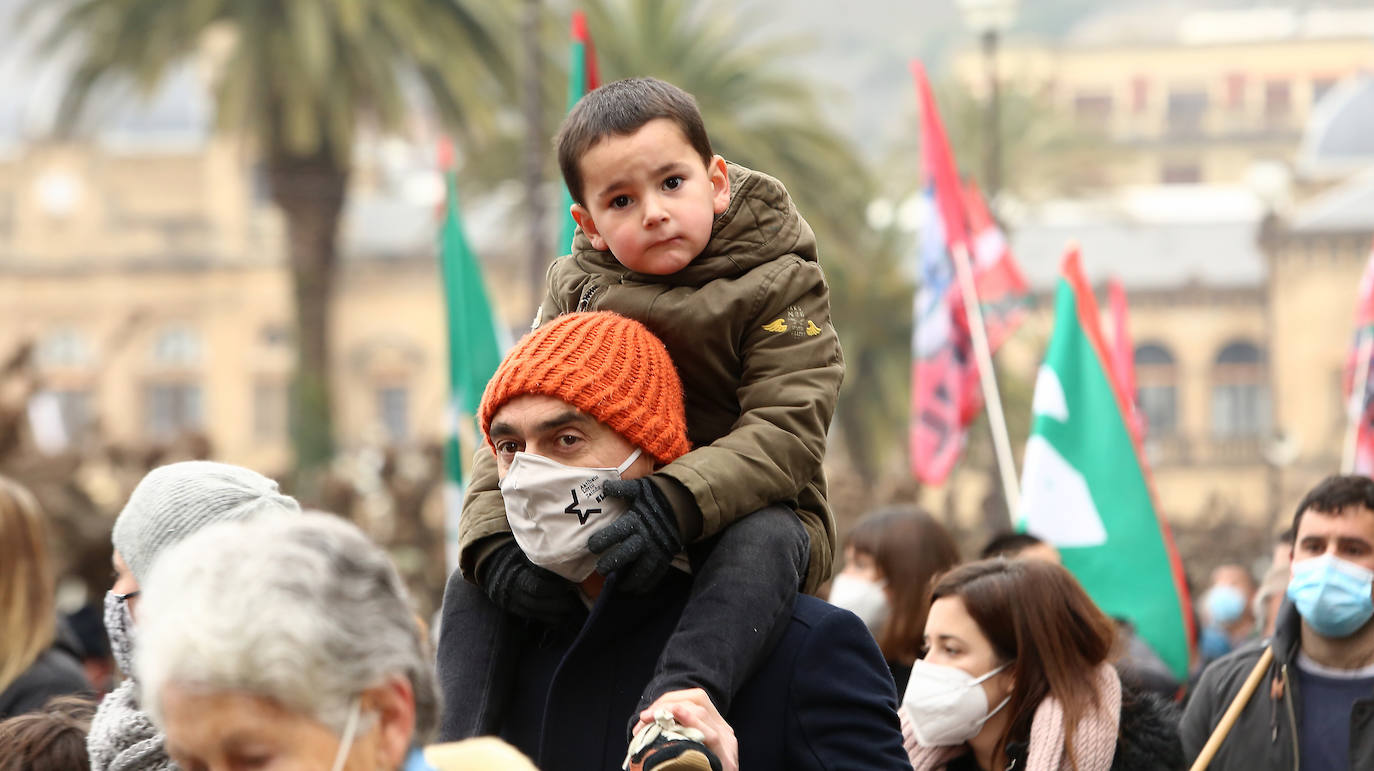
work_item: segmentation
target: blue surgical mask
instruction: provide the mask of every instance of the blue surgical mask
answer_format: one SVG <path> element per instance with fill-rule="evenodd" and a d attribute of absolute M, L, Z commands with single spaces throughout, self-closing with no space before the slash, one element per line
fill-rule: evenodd
<path fill-rule="evenodd" d="M 1232 586 L 1221 584 L 1213 587 L 1207 592 L 1204 602 L 1208 616 L 1213 624 L 1223 627 L 1227 626 L 1241 619 L 1246 609 L 1246 603 L 1245 598 L 1239 590 Z"/>
<path fill-rule="evenodd" d="M 1303 620 L 1320 635 L 1331 638 L 1346 638 L 1363 626 L 1374 614 L 1374 596 L 1370 593 L 1374 580 L 1374 572 L 1329 554 L 1294 562 L 1292 566 L 1292 577 L 1287 590 L 1287 597 L 1293 601 Z"/>

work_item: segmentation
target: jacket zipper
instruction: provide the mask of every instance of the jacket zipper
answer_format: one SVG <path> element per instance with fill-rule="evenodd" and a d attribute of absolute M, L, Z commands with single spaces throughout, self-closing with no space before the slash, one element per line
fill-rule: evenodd
<path fill-rule="evenodd" d="M 575 311 L 580 312 L 591 310 L 591 303 L 596 293 L 599 291 L 600 287 L 594 284 L 592 284 L 584 288 Z"/>
<path fill-rule="evenodd" d="M 1284 688 L 1284 700 L 1287 710 L 1290 723 L 1290 730 L 1293 747 L 1293 771 L 1300 771 L 1300 759 L 1299 738 L 1294 707 L 1291 698 L 1292 690 L 1288 675 L 1288 666 L 1285 662 L 1281 667 L 1281 676 Z"/>

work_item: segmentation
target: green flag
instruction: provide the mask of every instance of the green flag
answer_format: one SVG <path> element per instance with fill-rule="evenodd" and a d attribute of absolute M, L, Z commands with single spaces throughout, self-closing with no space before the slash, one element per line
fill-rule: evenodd
<path fill-rule="evenodd" d="M 458 432 L 461 420 L 471 421 L 477 410 L 485 387 L 501 362 L 501 352 L 491 308 L 483 284 L 481 271 L 467 242 L 459 213 L 455 173 L 445 170 L 447 194 L 444 217 L 439 234 L 439 254 L 447 314 L 450 393 L 445 450 L 446 483 L 445 487 L 446 533 L 450 569 L 456 568 L 457 522 L 461 507 L 463 480 L 463 455 Z"/>
<path fill-rule="evenodd" d="M 1128 400 L 1110 374 L 1095 298 L 1082 273 L 1076 248 L 1065 256 L 1056 298 L 1055 326 L 1034 390 L 1032 431 L 1025 449 L 1018 526 L 1059 547 L 1064 563 L 1102 610 L 1113 617 L 1126 617 L 1180 680 L 1187 677 L 1190 654 L 1191 611 L 1182 569 L 1167 523 L 1158 515 L 1148 469 L 1126 420 Z"/>

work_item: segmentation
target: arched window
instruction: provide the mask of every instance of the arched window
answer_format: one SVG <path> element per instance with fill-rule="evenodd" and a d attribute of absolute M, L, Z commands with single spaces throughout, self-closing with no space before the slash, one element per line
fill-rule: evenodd
<path fill-rule="evenodd" d="M 172 325 L 161 330 L 155 339 L 152 354 L 156 364 L 167 367 L 186 367 L 198 364 L 201 356 L 201 342 L 198 333 L 187 325 Z"/>
<path fill-rule="evenodd" d="M 40 365 L 46 368 L 75 368 L 89 365 L 93 359 L 91 348 L 83 335 L 75 329 L 68 327 L 60 327 L 53 330 L 43 337 L 37 352 Z"/>
<path fill-rule="evenodd" d="M 1137 404 L 1146 421 L 1148 436 L 1170 436 L 1177 432 L 1178 416 L 1176 370 L 1174 357 L 1166 347 L 1157 343 L 1146 343 L 1135 347 L 1134 358 L 1136 368 L 1137 390 L 1136 396 Z"/>
<path fill-rule="evenodd" d="M 1265 356 L 1263 350 L 1249 341 L 1240 340 L 1227 343 L 1215 356 L 1212 374 L 1212 433 L 1216 438 L 1225 439 L 1262 437 L 1268 433 L 1270 425 L 1270 402 L 1265 370 Z"/>

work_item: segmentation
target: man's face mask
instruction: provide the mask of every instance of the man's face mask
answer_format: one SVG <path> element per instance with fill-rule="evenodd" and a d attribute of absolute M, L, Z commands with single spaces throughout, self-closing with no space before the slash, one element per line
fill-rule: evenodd
<path fill-rule="evenodd" d="M 1374 614 L 1374 599 L 1371 595 L 1371 585 L 1374 580 L 1374 573 L 1363 567 L 1328 554 L 1293 562 L 1292 576 L 1287 592 L 1302 617 L 1312 629 L 1324 637 L 1337 638 L 1348 637 L 1364 625 Z"/>
<path fill-rule="evenodd" d="M 593 573 L 597 557 L 586 547 L 589 536 L 621 515 L 628 509 L 628 500 L 603 495 L 602 486 L 606 480 L 617 480 L 643 453 L 638 448 L 616 468 L 593 468 L 566 466 L 546 457 L 523 452 L 516 453 L 500 486 L 510 526 L 517 542 L 531 562 L 574 582 L 581 582 Z"/>

